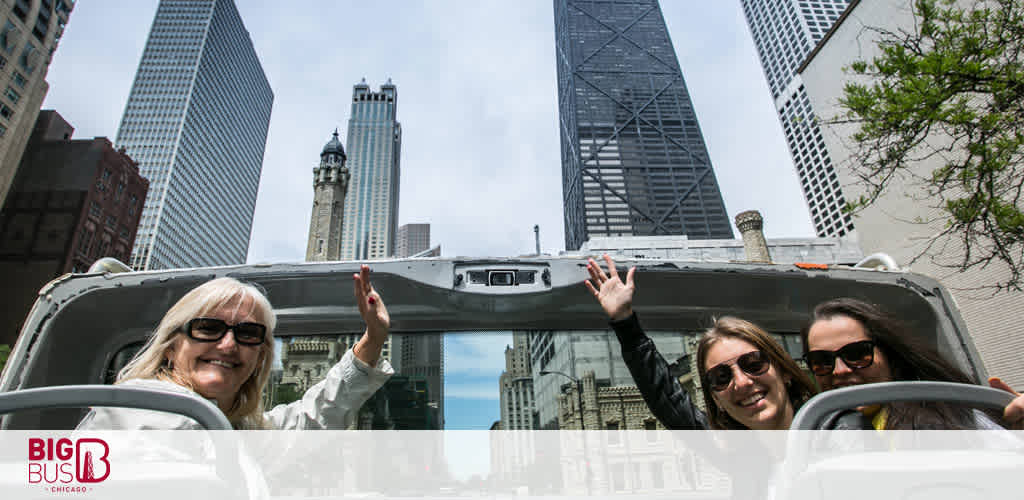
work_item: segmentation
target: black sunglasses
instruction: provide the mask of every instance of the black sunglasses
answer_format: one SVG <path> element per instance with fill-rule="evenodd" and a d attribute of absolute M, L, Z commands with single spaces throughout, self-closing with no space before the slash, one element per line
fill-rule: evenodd
<path fill-rule="evenodd" d="M 264 343 L 266 336 L 266 327 L 262 324 L 246 322 L 230 325 L 223 320 L 212 318 L 196 318 L 189 321 L 184 327 L 184 331 L 191 339 L 201 342 L 215 342 L 224 337 L 229 329 L 233 331 L 235 341 L 240 344 L 254 346 Z"/>
<path fill-rule="evenodd" d="M 804 359 L 813 373 L 819 376 L 831 375 L 834 370 L 836 357 L 840 357 L 847 366 L 852 369 L 860 369 L 868 367 L 873 363 L 875 342 L 871 340 L 864 340 L 847 344 L 836 351 L 822 350 L 810 351 L 804 355 Z"/>
<path fill-rule="evenodd" d="M 758 350 L 749 352 L 738 357 L 735 363 L 743 372 L 751 376 L 757 376 L 762 375 L 767 371 L 771 364 L 768 356 L 764 353 Z M 733 376 L 732 363 L 721 363 L 708 370 L 706 374 L 707 383 L 712 390 L 719 392 L 725 389 L 732 382 Z"/>

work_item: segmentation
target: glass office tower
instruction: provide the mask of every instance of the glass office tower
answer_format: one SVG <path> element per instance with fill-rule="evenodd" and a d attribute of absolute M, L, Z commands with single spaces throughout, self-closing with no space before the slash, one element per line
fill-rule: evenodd
<path fill-rule="evenodd" d="M 798 72 L 799 67 L 847 7 L 850 0 L 741 0 L 742 9 L 747 20 L 797 172 L 816 232 L 818 237 L 833 237 L 842 236 L 853 229 L 852 217 L 842 211 L 845 202 L 834 166 L 827 150 L 817 119 Z"/>
<path fill-rule="evenodd" d="M 622 0 L 614 2 L 554 0 L 566 248 L 575 251 L 591 236 L 685 235 L 694 239 L 732 239 L 733 233 L 691 101 L 657 0 Z"/>
<path fill-rule="evenodd" d="M 397 90 L 390 79 L 376 92 L 371 92 L 365 80 L 354 86 L 347 140 L 349 169 L 351 177 L 345 202 L 340 259 L 345 260 L 362 260 L 394 256 L 397 227 L 399 195 L 401 128 L 396 118 Z"/>
<path fill-rule="evenodd" d="M 142 56 L 115 142 L 140 164 L 141 174 L 151 182 L 130 263 L 137 270 L 240 264 L 246 261 L 251 228 L 273 98 L 273 94 L 247 31 L 232 0 L 161 0 Z"/>

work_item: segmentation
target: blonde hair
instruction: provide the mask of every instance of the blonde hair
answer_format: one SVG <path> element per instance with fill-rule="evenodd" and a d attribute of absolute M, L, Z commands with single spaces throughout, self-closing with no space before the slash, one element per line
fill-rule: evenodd
<path fill-rule="evenodd" d="M 189 291 L 166 312 L 154 333 L 139 352 L 118 374 L 117 383 L 133 379 L 157 379 L 172 382 L 195 391 L 195 387 L 174 372 L 167 360 L 167 353 L 173 346 L 186 323 L 192 319 L 205 316 L 215 310 L 235 304 L 240 309 L 247 301 L 251 301 L 251 310 L 246 312 L 268 328 L 265 341 L 260 347 L 259 359 L 251 377 L 244 382 L 226 415 L 236 429 L 260 429 L 270 426 L 263 417 L 262 393 L 269 379 L 273 361 L 273 333 L 276 323 L 276 317 L 271 305 L 262 291 L 255 286 L 229 277 L 221 277 L 207 282 Z"/>

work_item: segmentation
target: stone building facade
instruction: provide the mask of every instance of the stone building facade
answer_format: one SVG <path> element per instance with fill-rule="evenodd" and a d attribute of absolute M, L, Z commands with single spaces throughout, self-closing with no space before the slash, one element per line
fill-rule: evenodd
<path fill-rule="evenodd" d="M 324 378 L 328 370 L 339 360 L 344 352 L 340 339 L 326 339 L 314 337 L 298 337 L 283 345 L 281 356 L 283 370 L 280 383 L 290 385 L 298 394 L 302 394 L 310 387 Z"/>
<path fill-rule="evenodd" d="M 531 430 L 537 428 L 537 421 L 533 387 L 533 381 L 530 360 L 530 351 L 528 334 L 524 332 L 513 332 L 513 346 L 506 347 L 505 354 L 506 368 L 499 377 L 501 428 L 508 430 Z"/>
<path fill-rule="evenodd" d="M 605 252 L 617 259 L 664 259 L 703 262 L 749 262 L 745 240 L 738 239 L 718 240 L 692 240 L 685 236 L 645 236 L 641 237 L 595 237 L 585 243 L 579 251 L 562 253 L 571 256 L 598 256 Z M 852 265 L 864 258 L 856 231 L 841 237 L 809 238 L 774 238 L 766 240 L 769 257 L 775 264 L 787 264 L 801 262 L 835 265 Z"/>
<path fill-rule="evenodd" d="M 264 397 L 270 399 L 273 404 L 288 403 L 298 399 L 308 388 L 324 379 L 329 369 L 340 360 L 344 353 L 355 345 L 364 334 L 360 332 L 320 336 L 277 337 L 282 341 L 281 354 L 281 372 L 280 379 L 269 385 Z M 385 407 L 385 401 L 376 396 L 363 406 L 357 419 L 356 427 L 360 429 L 378 428 L 381 418 L 380 409 Z M 396 336 L 392 335 L 382 348 L 381 358 L 391 361 L 397 373 L 400 369 L 398 360 L 393 358 L 392 349 Z M 431 405 L 429 410 L 430 416 L 423 421 L 438 422 L 442 418 L 437 408 Z M 425 388 L 429 380 L 422 384 Z"/>
<path fill-rule="evenodd" d="M 567 389 L 559 398 L 559 430 L 581 429 L 580 422 L 582 412 L 584 430 L 662 430 L 667 429 L 651 413 L 636 386 L 629 385 L 598 387 L 594 371 L 588 371 L 580 381 L 582 388 L 582 398 L 577 395 L 577 385 L 568 384 Z M 695 361 L 691 361 L 690 371 L 677 375 L 679 381 L 702 410 L 704 405 L 697 379 Z M 579 406 L 581 399 L 583 407 L 581 411 Z"/>
<path fill-rule="evenodd" d="M 0 67 L 0 89 L 3 93 L 0 99 L 0 206 L 2 206 L 13 183 L 24 152 L 49 86 L 45 79 L 52 56 L 63 33 L 74 4 L 74 0 L 10 0 L 0 3 Z"/>
<path fill-rule="evenodd" d="M 345 166 L 346 156 L 336 129 L 332 138 L 322 149 L 320 165 L 314 169 L 314 199 L 312 209 L 306 255 L 305 261 L 327 261 L 338 260 L 340 255 L 343 216 L 346 196 L 350 176 L 349 169 Z"/>
<path fill-rule="evenodd" d="M 771 256 L 763 230 L 763 218 L 759 212 L 754 210 L 747 210 L 736 215 L 735 220 L 737 227 L 741 233 L 747 260 L 751 262 L 761 262 L 768 263 L 772 262 Z"/>

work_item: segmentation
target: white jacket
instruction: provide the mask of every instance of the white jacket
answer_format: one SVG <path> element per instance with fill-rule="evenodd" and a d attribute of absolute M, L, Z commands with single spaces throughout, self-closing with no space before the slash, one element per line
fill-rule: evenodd
<path fill-rule="evenodd" d="M 354 424 L 360 407 L 371 396 L 393 375 L 394 371 L 387 360 L 381 359 L 374 368 L 355 357 L 350 348 L 328 372 L 326 378 L 308 389 L 301 399 L 286 405 L 279 405 L 264 413 L 264 417 L 272 428 L 281 430 L 292 429 L 347 429 Z M 92 409 L 78 425 L 78 430 L 154 430 L 201 429 L 198 423 L 187 417 L 175 414 L 136 409 L 100 407 Z M 131 379 L 121 385 L 148 388 L 198 396 L 192 390 L 171 382 L 153 379 Z"/>

